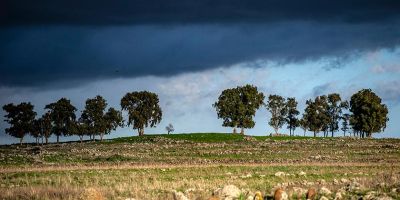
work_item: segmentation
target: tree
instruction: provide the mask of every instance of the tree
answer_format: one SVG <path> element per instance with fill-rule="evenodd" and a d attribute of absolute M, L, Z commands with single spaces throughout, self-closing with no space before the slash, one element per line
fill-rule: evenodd
<path fill-rule="evenodd" d="M 165 127 L 165 128 L 168 133 L 168 135 L 175 130 L 174 129 L 174 128 L 172 124 L 170 123 L 169 125 Z"/>
<path fill-rule="evenodd" d="M 85 123 L 82 117 L 82 115 L 78 120 L 73 122 L 71 126 L 71 132 L 74 136 L 75 135 L 79 136 L 81 144 L 83 142 L 83 138 L 87 133 L 88 135 L 89 128 L 87 123 Z"/>
<path fill-rule="evenodd" d="M 137 129 L 139 136 L 144 135 L 144 128 L 149 126 L 154 127 L 161 121 L 162 117 L 162 111 L 159 105 L 159 100 L 157 94 L 146 91 L 141 91 L 139 92 L 135 92 L 127 93 L 121 100 L 121 104 L 122 110 L 128 111 L 129 118 L 127 124 L 128 126 L 133 125 L 133 129 Z"/>
<path fill-rule="evenodd" d="M 123 127 L 124 125 L 124 121 L 122 116 L 122 112 L 115 109 L 111 107 L 112 108 L 109 108 L 104 117 L 105 121 L 105 130 L 103 135 L 102 133 L 100 136 L 101 142 L 103 139 L 104 134 L 106 134 L 110 134 L 111 131 L 115 130 L 119 127 Z"/>
<path fill-rule="evenodd" d="M 250 85 L 245 85 L 245 86 L 228 89 L 224 90 L 219 97 L 217 103 L 216 101 L 213 105 L 217 112 L 218 118 L 223 119 L 223 126 L 233 128 L 233 133 L 236 133 L 236 128 L 241 128 L 241 134 L 244 134 L 244 128 L 252 128 L 256 125 L 253 119 L 257 110 L 263 103 L 264 97 L 264 93 L 258 92 L 257 87 Z"/>
<path fill-rule="evenodd" d="M 271 118 L 269 122 L 269 125 L 273 127 L 275 131 L 275 133 L 278 133 L 279 128 L 280 128 L 286 123 L 286 119 L 288 111 L 285 100 L 282 96 L 276 95 L 270 95 L 268 98 L 267 106 L 267 110 L 271 112 Z"/>
<path fill-rule="evenodd" d="M 334 137 L 334 132 L 335 132 L 340 129 L 338 123 L 342 116 L 342 112 L 343 108 L 347 108 L 349 106 L 348 105 L 347 101 L 342 101 L 340 95 L 336 93 L 333 93 L 328 95 L 328 107 L 329 125 L 329 131 L 331 132 L 331 136 Z"/>
<path fill-rule="evenodd" d="M 299 125 L 304 132 L 304 137 L 308 128 L 308 122 L 304 115 L 303 116 L 299 121 Z"/>
<path fill-rule="evenodd" d="M 6 133 L 12 136 L 20 139 L 20 143 L 22 146 L 22 142 L 24 137 L 27 133 L 31 133 L 34 127 L 33 126 L 34 121 L 36 114 L 37 113 L 33 111 L 34 107 L 30 102 L 26 103 L 27 102 L 22 102 L 21 104 L 15 105 L 11 103 L 3 106 L 3 110 L 8 113 L 3 117 L 7 118 L 4 121 L 8 122 L 10 125 L 10 127 L 5 129 Z"/>
<path fill-rule="evenodd" d="M 294 130 L 300 125 L 300 121 L 297 119 L 297 115 L 301 114 L 300 113 L 297 109 L 297 104 L 298 104 L 295 98 L 287 98 L 287 102 L 286 104 L 287 110 L 286 123 L 288 124 L 287 128 L 289 129 L 290 133 L 290 135 L 294 134 Z"/>
<path fill-rule="evenodd" d="M 44 113 L 40 119 L 41 125 L 41 129 L 42 135 L 45 139 L 45 143 L 48 144 L 48 139 L 51 135 L 52 131 L 53 126 L 52 128 L 51 114 L 50 112 L 46 112 L 45 115 Z"/>
<path fill-rule="evenodd" d="M 71 134 L 71 128 L 76 118 L 75 114 L 76 108 L 71 104 L 69 100 L 65 98 L 61 98 L 56 102 L 49 104 L 45 106 L 45 109 L 47 109 L 50 111 L 50 115 L 53 125 L 53 130 L 54 134 L 57 136 L 57 143 L 59 143 L 59 136 L 63 135 L 67 136 Z"/>
<path fill-rule="evenodd" d="M 318 132 L 322 131 L 326 132 L 328 128 L 329 117 L 327 115 L 327 97 L 323 95 L 323 96 L 317 96 L 313 102 L 311 99 L 306 101 L 306 106 L 305 111 L 303 117 L 305 122 L 307 122 L 307 126 L 308 130 L 313 132 L 314 133 L 314 137 L 316 137 Z"/>
<path fill-rule="evenodd" d="M 374 93 L 371 89 L 363 89 L 352 95 L 350 102 L 350 110 L 352 113 L 350 123 L 354 131 L 360 132 L 361 137 L 371 137 L 373 133 L 384 131 L 384 130 L 389 119 L 388 116 L 388 109 L 386 105 L 381 102 L 381 98 Z"/>
<path fill-rule="evenodd" d="M 39 143 L 39 138 L 42 137 L 43 137 L 42 132 L 41 123 L 42 125 L 41 119 L 34 119 L 32 124 L 31 137 L 32 135 L 35 139 L 36 145 L 40 144 Z M 42 140 L 43 142 L 43 139 Z"/>
<path fill-rule="evenodd" d="M 81 120 L 82 123 L 86 124 L 86 128 L 88 133 L 92 135 L 94 142 L 96 134 L 99 134 L 102 140 L 104 134 L 106 131 L 107 125 L 104 112 L 107 106 L 107 102 L 106 101 L 102 96 L 98 95 L 94 98 L 90 99 L 90 98 L 86 100 L 84 110 L 82 111 Z"/>
<path fill-rule="evenodd" d="M 346 136 L 346 133 L 349 129 L 349 125 L 350 115 L 347 113 L 345 114 L 341 117 L 342 121 L 342 125 L 341 130 L 343 131 L 343 135 Z"/>

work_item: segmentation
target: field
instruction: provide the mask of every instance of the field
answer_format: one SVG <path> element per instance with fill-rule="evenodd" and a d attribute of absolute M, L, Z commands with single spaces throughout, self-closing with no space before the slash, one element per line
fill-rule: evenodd
<path fill-rule="evenodd" d="M 320 196 L 331 198 L 340 196 L 344 199 L 375 198 L 400 199 L 400 139 L 317 138 L 301 137 L 255 137 L 227 134 L 212 133 L 202 134 L 193 134 L 154 135 L 141 137 L 129 137 L 95 142 L 87 141 L 82 143 L 76 142 L 38 146 L 32 144 L 26 145 L 4 145 L 0 147 L 0 199 L 164 199 L 179 199 L 181 194 L 190 199 L 209 199 L 213 194 L 221 198 L 221 188 L 228 185 L 235 185 L 241 190 L 238 199 L 248 199 L 257 191 L 268 197 L 278 188 L 283 188 L 291 199 L 305 198 L 306 191 L 310 188 L 315 188 Z"/>

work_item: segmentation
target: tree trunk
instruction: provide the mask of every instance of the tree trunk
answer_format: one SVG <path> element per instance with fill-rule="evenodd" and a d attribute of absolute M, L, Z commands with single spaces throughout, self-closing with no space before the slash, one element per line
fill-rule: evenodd
<path fill-rule="evenodd" d="M 83 135 L 79 135 L 80 141 L 81 144 L 83 141 Z"/>
<path fill-rule="evenodd" d="M 94 143 L 95 141 L 95 134 L 94 133 L 92 138 Z"/>
<path fill-rule="evenodd" d="M 316 131 L 314 131 L 314 137 L 316 137 Z"/>
<path fill-rule="evenodd" d="M 101 133 L 100 136 L 100 141 L 103 141 L 104 133 Z"/>
<path fill-rule="evenodd" d="M 48 137 L 45 137 L 45 143 L 48 144 Z"/>
<path fill-rule="evenodd" d="M 20 144 L 22 147 L 23 138 L 22 136 L 20 139 Z"/>
<path fill-rule="evenodd" d="M 236 127 L 234 127 L 233 130 L 233 134 L 236 134 L 237 132 Z"/>
<path fill-rule="evenodd" d="M 304 130 L 304 138 L 306 135 L 306 130 Z"/>
<path fill-rule="evenodd" d="M 244 135 L 244 129 L 245 128 L 241 127 L 241 135 Z"/>
<path fill-rule="evenodd" d="M 275 134 L 278 134 L 278 128 L 274 128 L 275 132 Z"/>
<path fill-rule="evenodd" d="M 57 145 L 59 142 L 59 135 L 57 135 Z"/>
<path fill-rule="evenodd" d="M 332 129 L 331 133 L 331 137 L 334 137 L 334 131 Z"/>
<path fill-rule="evenodd" d="M 143 136 L 144 134 L 144 128 L 138 128 L 138 132 L 139 136 Z"/>

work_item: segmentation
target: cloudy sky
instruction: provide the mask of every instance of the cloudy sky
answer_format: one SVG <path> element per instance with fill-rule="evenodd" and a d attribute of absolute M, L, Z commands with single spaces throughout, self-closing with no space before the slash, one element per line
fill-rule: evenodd
<path fill-rule="evenodd" d="M 377 137 L 400 137 L 400 9 L 400 2 L 396 0 L 341 0 L 333 1 L 311 0 L 307 1 L 287 0 L 272 1 L 262 0 L 187 0 L 183 1 L 171 0 L 150 1 L 146 0 L 95 1 L 47 0 L 36 1 L 20 0 L 6 0 L 0 2 L 0 105 L 29 101 L 33 103 L 38 114 L 42 114 L 44 106 L 62 97 L 68 97 L 78 109 L 82 109 L 86 99 L 100 94 L 106 98 L 110 106 L 119 108 L 119 101 L 124 94 L 132 91 L 147 90 L 158 93 L 163 111 L 163 119 L 157 128 L 146 129 L 146 133 L 165 133 L 164 127 L 169 123 L 173 124 L 177 132 L 231 132 L 229 128 L 222 127 L 212 106 L 223 89 L 245 84 L 253 84 L 266 95 L 276 94 L 299 99 L 299 109 L 303 111 L 305 101 L 318 95 L 339 92 L 346 100 L 355 92 L 363 88 L 370 88 L 379 95 L 388 106 L 390 120 L 384 133 L 376 134 Z M 264 135 L 273 131 L 267 124 L 270 114 L 262 107 L 255 117 L 256 127 L 246 132 L 253 135 Z M 18 142 L 13 138 L 4 134 L 4 130 L 8 125 L 0 120 L 0 143 Z M 125 128 L 112 133 L 109 137 L 136 135 L 136 131 Z M 1 109 L 1 117 L 5 114 Z"/>

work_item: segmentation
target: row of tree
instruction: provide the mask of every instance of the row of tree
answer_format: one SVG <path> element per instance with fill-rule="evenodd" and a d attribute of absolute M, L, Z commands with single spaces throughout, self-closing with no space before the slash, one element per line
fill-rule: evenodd
<path fill-rule="evenodd" d="M 105 134 L 109 134 L 113 130 L 119 127 L 123 127 L 125 122 L 122 116 L 122 111 L 127 111 L 128 117 L 126 125 L 138 130 L 139 135 L 144 135 L 144 127 L 153 127 L 161 121 L 162 117 L 162 112 L 159 104 L 159 100 L 157 94 L 145 91 L 127 93 L 120 101 L 121 111 L 111 107 L 107 108 L 107 101 L 101 96 L 97 96 L 86 100 L 84 109 L 81 112 L 80 118 L 76 116 L 76 107 L 71 104 L 70 99 L 62 98 L 55 102 L 45 106 L 45 112 L 41 117 L 36 118 L 37 113 L 34 110 L 34 106 L 29 102 L 23 102 L 17 105 L 11 103 L 3 106 L 3 110 L 7 113 L 4 120 L 9 123 L 10 127 L 5 129 L 5 133 L 20 139 L 21 144 L 25 136 L 29 134 L 36 138 L 36 142 L 39 143 L 40 138 L 48 144 L 48 138 L 54 134 L 57 138 L 57 144 L 60 136 L 69 136 L 74 135 L 79 136 L 82 142 L 84 136 L 88 136 L 94 140 L 98 135 L 101 141 Z"/>
<path fill-rule="evenodd" d="M 345 135 L 348 130 L 352 128 L 354 133 L 361 137 L 371 137 L 372 133 L 384 131 L 388 119 L 388 109 L 386 105 L 381 102 L 381 98 L 376 95 L 371 89 L 363 89 L 352 95 L 350 102 L 342 100 L 339 94 L 335 93 L 327 95 L 317 96 L 314 100 L 310 99 L 306 101 L 306 107 L 301 118 L 297 117 L 300 113 L 297 109 L 298 103 L 295 98 L 287 98 L 277 95 L 269 95 L 266 103 L 264 103 L 265 96 L 262 92 L 258 92 L 257 87 L 248 85 L 223 90 L 217 101 L 213 105 L 217 111 L 218 117 L 223 120 L 223 126 L 233 128 L 233 133 L 237 133 L 236 128 L 241 128 L 241 134 L 244 134 L 244 128 L 253 128 L 255 125 L 253 118 L 256 112 L 261 106 L 265 106 L 267 110 L 271 113 L 271 117 L 268 123 L 274 129 L 275 133 L 286 124 L 290 135 L 294 135 L 294 132 L 297 127 L 301 127 L 305 133 L 307 130 L 313 132 L 315 137 L 322 131 L 326 138 L 330 132 L 333 138 L 335 132 L 339 131 L 339 122 L 342 121 L 342 125 L 341 129 Z"/>

